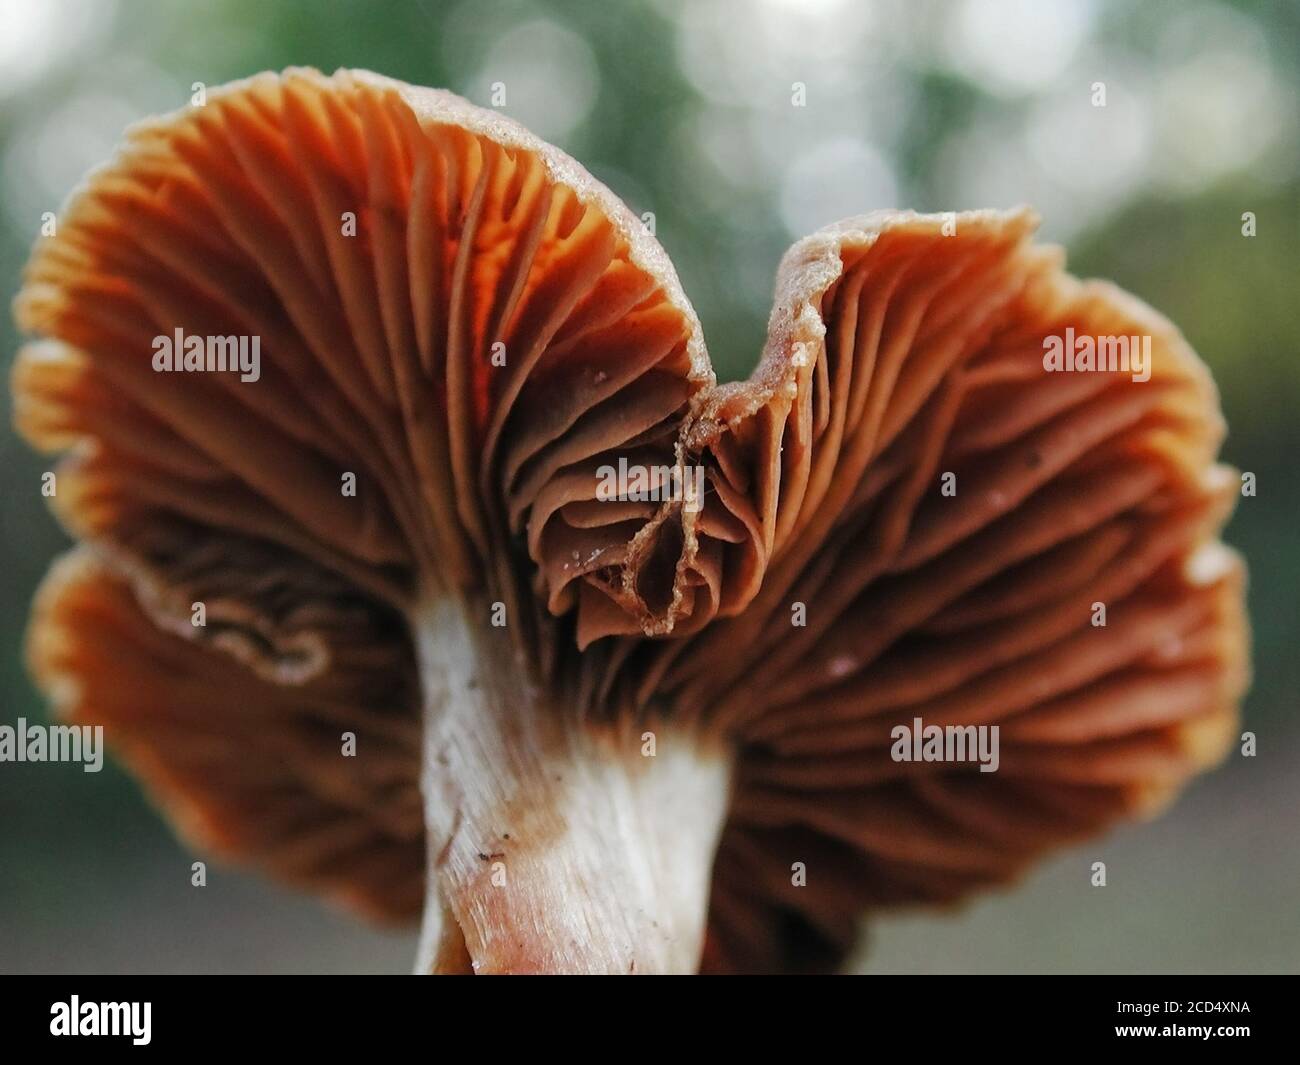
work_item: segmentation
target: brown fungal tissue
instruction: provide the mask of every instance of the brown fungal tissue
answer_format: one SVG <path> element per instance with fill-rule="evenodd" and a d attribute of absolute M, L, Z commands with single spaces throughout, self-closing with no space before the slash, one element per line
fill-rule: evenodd
<path fill-rule="evenodd" d="M 1172 324 L 1112 285 L 1071 278 L 1057 249 L 1034 244 L 1032 212 L 870 213 L 798 242 L 781 262 L 765 351 L 749 381 L 717 385 L 697 320 L 663 251 L 629 211 L 572 160 L 494 112 L 367 73 L 294 70 L 234 83 L 185 112 L 133 127 L 117 157 L 87 180 L 33 254 L 15 310 L 31 340 L 15 364 L 16 423 L 36 447 L 61 452 L 54 505 L 81 544 L 54 567 L 37 599 L 29 644 L 33 670 L 63 716 L 96 724 L 191 843 L 388 920 L 424 919 L 419 970 L 450 972 L 806 971 L 833 968 L 852 945 L 861 915 L 899 905 L 949 903 L 1013 879 L 1043 853 L 1160 806 L 1228 747 L 1247 673 L 1242 564 L 1217 541 L 1237 480 L 1214 461 L 1223 429 L 1210 376 Z M 1046 367 L 1051 337 L 1149 343 L 1147 374 Z M 964 737 L 997 726 L 998 763 L 908 756 L 897 729 L 917 725 Z M 602 492 L 609 470 L 642 471 L 641 491 Z M 231 372 L 238 340 L 261 357 L 255 372 Z"/>

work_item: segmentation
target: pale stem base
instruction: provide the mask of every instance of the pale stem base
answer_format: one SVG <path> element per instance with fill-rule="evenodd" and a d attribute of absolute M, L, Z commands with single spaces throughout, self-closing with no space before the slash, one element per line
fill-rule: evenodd
<path fill-rule="evenodd" d="M 443 598 L 422 612 L 415 630 L 424 692 L 423 788 L 429 857 L 425 915 L 417 972 L 646 973 L 694 972 L 698 965 L 707 915 L 712 863 L 727 806 L 730 768 L 726 754 L 662 723 L 582 724 L 531 681 L 505 630 L 490 627 L 487 611 Z"/>

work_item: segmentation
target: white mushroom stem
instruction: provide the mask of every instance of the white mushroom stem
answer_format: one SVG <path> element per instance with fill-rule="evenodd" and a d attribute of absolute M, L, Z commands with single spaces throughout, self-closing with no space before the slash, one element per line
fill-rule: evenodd
<path fill-rule="evenodd" d="M 420 613 L 415 632 L 424 696 L 423 789 L 428 852 L 425 916 L 417 972 L 644 973 L 694 972 L 698 967 L 706 920 L 713 858 L 727 807 L 730 767 L 726 755 L 688 733 L 659 723 L 614 725 L 581 722 L 533 682 L 504 628 L 491 628 L 487 612 L 442 598 Z"/>

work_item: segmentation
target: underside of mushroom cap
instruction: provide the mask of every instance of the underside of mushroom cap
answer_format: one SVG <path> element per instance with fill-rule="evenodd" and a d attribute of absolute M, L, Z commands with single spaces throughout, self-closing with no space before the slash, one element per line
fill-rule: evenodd
<path fill-rule="evenodd" d="M 843 222 L 794 245 L 782 264 L 766 350 L 750 381 L 700 393 L 683 433 L 686 454 L 705 466 L 708 504 L 725 504 L 748 535 L 716 546 L 719 600 L 739 604 L 689 642 L 626 641 L 602 690 L 624 689 L 726 732 L 740 748 L 731 814 L 716 866 L 708 965 L 752 971 L 834 956 L 851 942 L 853 915 L 885 905 L 950 902 L 1016 877 L 1047 849 L 1094 835 L 1117 818 L 1156 812 L 1190 776 L 1223 758 L 1236 728 L 1238 703 L 1249 678 L 1243 566 L 1216 538 L 1237 496 L 1237 476 L 1214 462 L 1224 427 L 1207 371 L 1171 323 L 1112 285 L 1069 277 L 1058 249 L 1032 245 L 1033 214 L 1018 211 L 929 216 L 890 211 Z M 895 728 L 998 726 L 1001 760 L 993 773 L 968 762 L 896 760 Z M 1053 372 L 1044 360 L 1052 338 L 1127 338 L 1148 356 L 1144 370 Z"/>
<path fill-rule="evenodd" d="M 794 245 L 781 264 L 766 348 L 749 381 L 715 386 L 698 323 L 662 250 L 620 202 L 568 158 L 493 111 L 361 72 L 287 71 L 211 91 L 207 105 L 135 127 L 115 161 L 91 176 L 34 254 L 16 311 L 34 335 L 15 366 L 18 427 L 41 448 L 63 450 L 55 506 L 87 547 L 53 570 L 32 621 L 32 666 L 65 715 L 99 723 L 190 838 L 385 917 L 414 916 L 423 894 L 424 834 L 418 806 L 420 681 L 407 628 L 431 600 L 462 596 L 501 606 L 533 672 L 587 718 L 665 715 L 737 748 L 731 808 L 716 863 L 704 968 L 716 971 L 827 968 L 842 958 L 867 907 L 952 901 L 1014 877 L 1045 850 L 1155 807 L 1227 748 L 1248 674 L 1241 563 L 1216 541 L 1236 493 L 1233 475 L 1213 463 L 1223 431 L 1212 381 L 1171 324 L 1113 286 L 1070 278 L 1058 250 L 1034 245 L 1031 212 L 877 213 L 834 225 Z M 999 769 L 892 759 L 891 729 L 920 718 L 930 725 L 1000 727 Z M 154 338 L 182 334 L 260 337 L 260 376 L 154 371 Z M 1149 375 L 1046 370 L 1044 341 L 1069 336 L 1149 338 Z M 603 500 L 600 472 L 622 461 L 653 470 L 702 471 L 702 499 Z M 373 759 L 337 759 L 338 732 L 349 727 L 373 741 Z"/>
<path fill-rule="evenodd" d="M 575 606 L 574 580 L 611 581 L 639 518 L 569 525 L 565 512 L 585 499 L 573 475 L 636 446 L 671 462 L 677 422 L 693 392 L 713 382 L 696 319 L 662 250 L 620 202 L 572 161 L 510 121 L 450 95 L 360 73 L 293 70 L 212 90 L 205 105 L 133 127 L 123 148 L 74 195 L 54 235 L 37 243 L 15 308 L 22 328 L 49 338 L 22 351 L 16 369 L 19 426 L 37 445 L 54 450 L 92 438 L 61 470 L 60 513 L 82 539 L 107 543 L 167 584 L 167 544 L 194 536 L 254 542 L 341 574 L 367 594 L 399 609 L 448 590 L 490 585 L 523 615 L 533 614 L 526 546 L 543 573 L 553 614 Z M 157 372 L 150 355 L 177 331 L 179 338 L 256 337 L 263 357 L 254 381 L 235 373 Z"/>

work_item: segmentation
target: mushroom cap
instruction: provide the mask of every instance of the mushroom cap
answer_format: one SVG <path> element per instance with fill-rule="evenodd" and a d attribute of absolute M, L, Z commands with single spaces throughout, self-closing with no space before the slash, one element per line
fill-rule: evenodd
<path fill-rule="evenodd" d="M 14 369 L 17 425 L 37 447 L 62 451 L 55 508 L 83 545 L 54 567 L 36 602 L 29 645 L 33 670 L 64 716 L 107 725 L 109 739 L 189 840 L 386 919 L 414 918 L 421 906 L 425 858 L 419 789 L 419 686 L 407 623 L 420 604 L 440 595 L 486 594 L 507 604 L 513 633 L 541 678 L 595 716 L 654 709 L 725 737 L 737 750 L 736 786 L 715 869 L 704 967 L 712 972 L 827 968 L 843 957 L 864 909 L 955 900 L 1013 879 L 1045 851 L 1156 808 L 1228 749 L 1248 671 L 1242 563 L 1216 540 L 1236 495 L 1234 476 L 1214 463 L 1223 429 L 1210 376 L 1170 322 L 1109 284 L 1072 279 L 1057 249 L 1034 245 L 1032 212 L 876 213 L 831 226 L 796 244 L 781 262 L 765 351 L 748 382 L 716 385 L 697 320 L 662 249 L 619 200 L 565 155 L 493 111 L 364 72 L 291 70 L 211 90 L 207 104 L 133 127 L 115 159 L 89 177 L 33 254 L 15 310 L 29 342 Z M 1000 768 L 891 759 L 891 729 L 918 719 L 938 726 L 999 725 Z M 600 500 L 597 470 L 619 462 L 704 470 L 703 506 Z M 155 372 L 153 340 L 183 335 L 259 337 L 261 374 Z M 1150 337 L 1150 377 L 1044 369 L 1044 337 Z M 365 734 L 367 758 L 338 759 L 340 730 Z"/>

